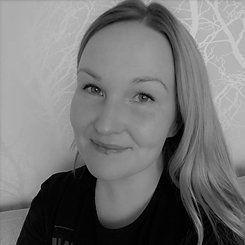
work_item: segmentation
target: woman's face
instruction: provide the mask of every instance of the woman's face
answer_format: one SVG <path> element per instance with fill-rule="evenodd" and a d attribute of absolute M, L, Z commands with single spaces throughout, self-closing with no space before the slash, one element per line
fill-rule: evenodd
<path fill-rule="evenodd" d="M 160 162 L 162 149 L 166 138 L 174 134 L 175 111 L 174 80 L 174 64 L 170 46 L 166 39 L 159 33 L 139 23 L 130 22 L 128 23 L 116 23 L 97 32 L 88 42 L 84 50 L 79 64 L 77 78 L 77 87 L 71 104 L 70 117 L 78 150 L 90 171 L 95 177 L 106 180 L 118 179 L 134 175 L 143 170 L 149 169 Z M 114 144 L 129 148 L 121 152 L 99 152 L 92 141 L 99 141 L 106 144 Z"/>

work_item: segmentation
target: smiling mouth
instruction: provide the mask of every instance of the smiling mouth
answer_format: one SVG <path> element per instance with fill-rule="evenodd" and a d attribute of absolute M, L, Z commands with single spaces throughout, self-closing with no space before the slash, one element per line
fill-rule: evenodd
<path fill-rule="evenodd" d="M 125 148 L 117 149 L 105 147 L 96 143 L 92 140 L 91 141 L 94 147 L 97 151 L 105 154 L 116 153 L 120 153 L 125 151 L 130 148 Z"/>

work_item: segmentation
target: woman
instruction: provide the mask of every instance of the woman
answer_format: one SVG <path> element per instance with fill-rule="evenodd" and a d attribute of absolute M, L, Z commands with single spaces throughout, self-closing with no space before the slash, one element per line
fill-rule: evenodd
<path fill-rule="evenodd" d="M 18 240 L 17 244 L 165 244 L 207 245 L 220 244 L 245 244 L 245 201 L 240 192 L 222 131 L 212 100 L 206 68 L 194 40 L 181 23 L 164 7 L 156 3 L 146 6 L 140 1 L 124 1 L 104 13 L 94 21 L 85 34 L 81 43 L 77 60 L 77 87 L 71 105 L 70 118 L 75 138 L 73 143 L 78 149 L 74 164 L 80 155 L 86 165 L 71 171 L 54 174 L 42 184 L 40 192 L 33 200 Z"/>

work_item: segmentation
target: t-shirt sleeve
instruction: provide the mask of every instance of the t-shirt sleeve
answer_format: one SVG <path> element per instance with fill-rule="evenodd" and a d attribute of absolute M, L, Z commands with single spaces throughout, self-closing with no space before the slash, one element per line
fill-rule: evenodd
<path fill-rule="evenodd" d="M 58 173 L 54 174 L 41 184 L 41 187 L 37 195 L 33 199 L 25 220 L 18 238 L 16 245 L 34 245 L 32 244 L 39 245 L 48 245 L 50 240 L 50 217 L 52 208 L 57 200 L 54 193 L 56 188 L 57 184 L 56 184 L 63 175 L 65 173 Z M 51 199 L 53 195 L 53 200 Z"/>

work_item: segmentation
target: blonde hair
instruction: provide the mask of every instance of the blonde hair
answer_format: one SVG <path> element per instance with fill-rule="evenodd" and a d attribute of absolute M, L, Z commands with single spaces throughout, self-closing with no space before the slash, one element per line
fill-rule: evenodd
<path fill-rule="evenodd" d="M 208 218 L 212 226 L 215 235 L 218 241 L 222 241 L 220 233 L 218 229 L 218 223 L 220 222 L 231 231 L 232 236 L 224 238 L 232 244 L 233 240 L 238 244 L 245 244 L 245 201 L 239 189 L 237 179 L 228 151 L 220 123 L 217 116 L 212 99 L 207 71 L 202 57 L 196 45 L 195 41 L 178 19 L 174 17 L 168 9 L 157 3 L 152 3 L 146 7 L 140 0 L 127 0 L 121 2 L 98 17 L 90 26 L 86 32 L 81 42 L 77 58 L 77 65 L 78 65 L 85 47 L 90 38 L 101 29 L 113 23 L 125 21 L 137 21 L 161 33 L 170 43 L 174 60 L 175 73 L 176 99 L 178 115 L 177 122 L 179 130 L 175 136 L 166 140 L 163 149 L 164 160 L 167 161 L 170 176 L 172 180 L 179 189 L 183 203 L 194 224 L 198 237 L 198 245 L 203 244 L 204 234 L 204 228 L 202 216 L 203 211 Z M 74 171 L 79 152 L 77 151 L 74 167 Z M 75 141 L 70 146 L 74 147 Z"/>

